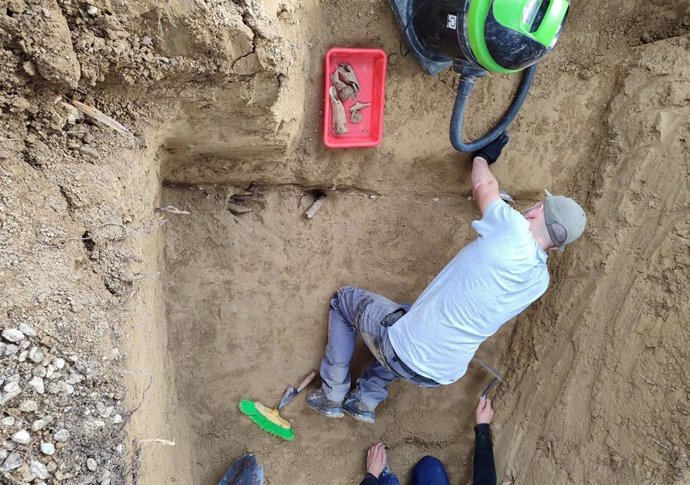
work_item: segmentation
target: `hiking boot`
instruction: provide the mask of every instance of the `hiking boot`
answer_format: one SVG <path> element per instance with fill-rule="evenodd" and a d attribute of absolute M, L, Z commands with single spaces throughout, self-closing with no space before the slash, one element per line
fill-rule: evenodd
<path fill-rule="evenodd" d="M 367 423 L 373 424 L 375 420 L 375 412 L 366 408 L 356 396 L 354 392 L 350 392 L 346 397 L 342 407 L 344 411 L 357 420 Z"/>
<path fill-rule="evenodd" d="M 331 418 L 340 418 L 344 417 L 343 407 L 340 403 L 327 399 L 321 389 L 315 389 L 308 393 L 306 397 L 306 404 L 311 408 L 326 417 Z"/>

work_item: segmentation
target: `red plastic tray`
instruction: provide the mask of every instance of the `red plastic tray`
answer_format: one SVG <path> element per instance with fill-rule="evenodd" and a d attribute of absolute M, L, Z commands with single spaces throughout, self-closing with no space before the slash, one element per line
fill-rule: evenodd
<path fill-rule="evenodd" d="M 387 55 L 383 50 L 377 49 L 342 48 L 332 48 L 327 52 L 325 62 L 325 93 L 323 138 L 325 145 L 332 148 L 374 147 L 380 144 L 383 133 L 383 118 L 385 98 L 385 85 L 387 61 Z M 341 135 L 336 135 L 332 124 L 332 111 L 328 91 L 331 85 L 329 76 L 337 67 L 340 62 L 347 62 L 352 66 L 356 74 L 361 88 L 357 96 L 357 102 L 370 102 L 371 105 L 361 110 L 362 118 L 360 122 L 356 124 L 351 123 L 349 119 L 349 108 L 356 102 L 350 98 L 343 102 L 348 122 L 348 133 Z"/>

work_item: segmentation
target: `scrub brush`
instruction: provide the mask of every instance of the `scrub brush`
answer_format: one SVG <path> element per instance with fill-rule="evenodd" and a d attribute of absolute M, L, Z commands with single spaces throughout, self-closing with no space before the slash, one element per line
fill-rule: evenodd
<path fill-rule="evenodd" d="M 295 434 L 289 422 L 281 417 L 277 409 L 271 409 L 264 406 L 258 402 L 246 400 L 240 400 L 239 405 L 240 411 L 245 414 L 262 429 L 276 436 L 285 440 L 290 441 L 294 439 Z"/>

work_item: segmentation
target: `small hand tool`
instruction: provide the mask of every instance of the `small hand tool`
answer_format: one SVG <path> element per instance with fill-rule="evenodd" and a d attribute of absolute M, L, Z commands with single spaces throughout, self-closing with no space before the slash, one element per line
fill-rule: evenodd
<path fill-rule="evenodd" d="M 313 381 L 316 376 L 316 371 L 311 371 L 302 381 L 296 389 L 290 385 L 286 390 L 279 404 L 277 409 L 281 409 L 291 402 L 297 395 Z"/>
<path fill-rule="evenodd" d="M 482 394 L 482 397 L 486 398 L 493 388 L 500 382 L 502 382 L 503 376 L 499 371 L 492 366 L 487 363 L 477 356 L 475 354 L 474 359 L 478 362 L 488 371 L 494 376 Z"/>

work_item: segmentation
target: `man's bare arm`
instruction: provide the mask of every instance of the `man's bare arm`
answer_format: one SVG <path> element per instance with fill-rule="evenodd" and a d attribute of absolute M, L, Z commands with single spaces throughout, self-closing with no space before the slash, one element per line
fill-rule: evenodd
<path fill-rule="evenodd" d="M 473 157 L 471 177 L 473 196 L 477 204 L 480 211 L 484 214 L 486 208 L 499 197 L 499 186 L 497 180 L 489 169 L 489 165 L 495 162 L 499 157 L 504 146 L 508 143 L 509 139 L 507 132 L 503 132 L 495 139 L 487 145 L 478 151 L 474 153 Z"/>
<path fill-rule="evenodd" d="M 473 197 L 477 204 L 479 209 L 483 214 L 486 208 L 495 200 L 499 198 L 499 186 L 497 180 L 490 170 L 487 162 L 482 156 L 474 156 L 471 175 L 472 189 Z"/>

